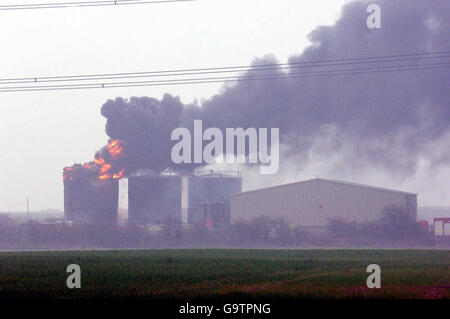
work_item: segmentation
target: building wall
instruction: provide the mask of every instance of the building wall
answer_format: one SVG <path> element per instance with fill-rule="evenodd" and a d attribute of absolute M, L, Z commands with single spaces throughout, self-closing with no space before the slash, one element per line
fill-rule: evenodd
<path fill-rule="evenodd" d="M 281 217 L 296 225 L 311 226 L 327 226 L 329 218 L 337 218 L 362 223 L 374 221 L 380 218 L 385 207 L 391 205 L 399 205 L 408 209 L 412 218 L 416 219 L 417 213 L 417 202 L 416 195 L 402 192 L 390 191 L 373 187 L 367 187 L 319 179 L 290 184 L 233 195 L 231 199 L 231 219 L 246 218 L 252 218 L 262 215 L 277 217 Z"/>

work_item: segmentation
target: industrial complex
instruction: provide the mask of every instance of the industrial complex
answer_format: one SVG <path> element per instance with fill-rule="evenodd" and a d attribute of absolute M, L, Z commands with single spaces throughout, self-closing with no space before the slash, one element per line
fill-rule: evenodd
<path fill-rule="evenodd" d="M 128 178 L 128 222 L 135 225 L 187 224 L 210 223 L 214 220 L 218 223 L 228 223 L 233 219 L 250 219 L 262 216 L 280 217 L 295 226 L 316 227 L 326 227 L 331 218 L 359 224 L 378 220 L 386 207 L 394 205 L 403 208 L 411 219 L 417 221 L 417 195 L 412 193 L 340 181 L 319 178 L 250 191 L 242 192 L 242 180 L 240 172 L 215 172 L 211 171 L 188 176 L 181 176 L 174 174 L 140 175 Z M 87 180 L 78 181 L 64 180 L 65 216 L 67 220 L 85 223 L 100 223 L 115 224 L 118 205 L 118 179 Z"/>
<path fill-rule="evenodd" d="M 201 171 L 197 170 L 188 175 L 165 171 L 160 173 L 142 171 L 123 180 L 119 178 L 103 178 L 97 174 L 65 174 L 64 179 L 64 220 L 59 227 L 82 234 L 79 244 L 84 245 L 90 229 L 101 237 L 109 233 L 130 231 L 128 235 L 120 239 L 126 242 L 136 234 L 133 245 L 142 245 L 141 233 L 153 238 L 155 246 L 160 239 L 163 248 L 165 241 L 173 246 L 179 240 L 186 245 L 207 245 L 209 236 L 219 245 L 261 245 L 265 244 L 280 245 L 329 245 L 333 243 L 340 245 L 371 245 L 397 243 L 402 240 L 405 245 L 412 245 L 408 238 L 416 238 L 419 244 L 444 247 L 450 244 L 450 220 L 446 211 L 431 215 L 427 221 L 417 207 L 417 194 L 408 192 L 330 179 L 318 178 L 243 192 L 241 173 L 236 171 Z M 38 229 L 39 224 L 27 225 L 27 236 L 32 236 L 32 229 Z M 102 232 L 101 228 L 112 230 Z M 124 206 L 125 199 L 129 205 Z"/>
<path fill-rule="evenodd" d="M 128 223 L 138 226 L 172 224 L 209 224 L 207 225 L 230 223 L 231 210 L 230 199 L 232 194 L 242 192 L 242 180 L 240 172 L 209 171 L 197 173 L 189 176 L 182 176 L 175 174 L 145 174 L 128 178 Z M 72 222 L 94 224 L 115 224 L 117 216 L 119 187 L 117 179 L 86 179 L 76 180 L 64 179 L 64 188 L 65 219 Z"/>

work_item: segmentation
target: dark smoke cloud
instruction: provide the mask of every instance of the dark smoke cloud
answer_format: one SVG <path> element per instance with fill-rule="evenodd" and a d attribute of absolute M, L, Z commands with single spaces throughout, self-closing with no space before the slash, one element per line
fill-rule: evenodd
<path fill-rule="evenodd" d="M 354 154 L 348 159 L 356 163 L 364 161 L 387 169 L 405 172 L 413 168 L 420 154 L 426 151 L 426 145 L 443 137 L 449 129 L 450 110 L 449 101 L 449 76 L 448 67 L 436 70 L 397 72 L 326 77 L 292 78 L 258 81 L 244 81 L 225 88 L 222 93 L 212 97 L 201 105 L 183 105 L 178 98 L 166 95 L 160 100 L 147 97 L 109 100 L 102 106 L 102 115 L 107 118 L 106 132 L 113 139 L 124 141 L 125 155 L 122 163 L 127 169 L 127 173 L 144 168 L 159 172 L 169 167 L 180 170 L 171 163 L 170 154 L 171 147 L 170 136 L 172 129 L 181 126 L 191 128 L 193 119 L 202 119 L 204 128 L 209 127 L 276 127 L 280 128 L 281 143 L 285 145 L 285 157 L 300 158 L 307 152 L 315 135 L 329 127 L 337 130 L 338 134 L 353 144 Z M 342 15 L 335 25 L 316 28 L 309 36 L 312 44 L 300 55 L 291 57 L 289 63 L 342 59 L 354 57 L 379 56 L 413 53 L 445 51 L 450 50 L 450 41 L 448 35 L 450 28 L 448 0 L 427 1 L 419 0 L 395 1 L 378 1 L 382 10 L 382 28 L 373 30 L 366 28 L 367 2 L 352 2 L 343 8 Z M 449 150 L 433 155 L 432 162 L 437 164 L 447 162 L 450 157 Z M 272 55 L 254 61 L 255 65 L 278 63 Z M 327 148 L 328 153 L 338 151 L 342 144 L 334 139 L 332 148 Z M 243 77 L 251 78 L 255 72 L 247 72 Z"/>
<path fill-rule="evenodd" d="M 146 97 L 133 97 L 127 100 L 120 98 L 107 101 L 102 108 L 102 115 L 108 119 L 106 126 L 106 133 L 113 139 L 123 141 L 124 155 L 116 161 L 112 160 L 116 171 L 124 167 L 128 175 L 143 170 L 149 170 L 153 172 L 160 172 L 168 168 L 179 171 L 186 170 L 191 170 L 197 166 L 186 164 L 182 168 L 172 163 L 170 155 L 172 144 L 170 140 L 173 129 L 181 126 L 189 127 L 194 125 L 185 119 L 191 112 L 198 113 L 198 108 L 193 107 L 189 108 L 181 103 L 178 97 L 173 97 L 166 93 L 162 100 Z"/>

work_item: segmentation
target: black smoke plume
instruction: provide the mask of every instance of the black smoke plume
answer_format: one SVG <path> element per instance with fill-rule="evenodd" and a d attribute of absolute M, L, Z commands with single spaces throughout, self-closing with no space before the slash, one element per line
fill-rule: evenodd
<path fill-rule="evenodd" d="M 284 145 L 283 154 L 287 158 L 301 158 L 305 156 L 315 136 L 327 128 L 353 145 L 354 151 L 349 161 L 356 164 L 363 161 L 390 170 L 405 172 L 414 168 L 420 154 L 427 152 L 427 145 L 445 137 L 446 150 L 434 154 L 431 159 L 433 164 L 448 163 L 450 150 L 448 137 L 450 113 L 449 98 L 449 66 L 430 70 L 387 72 L 383 73 L 369 72 L 348 75 L 297 77 L 267 80 L 241 81 L 227 87 L 221 92 L 199 105 L 193 104 L 183 105 L 177 97 L 166 95 L 160 100 L 148 97 L 117 98 L 106 102 L 102 108 L 102 115 L 107 118 L 106 133 L 111 139 L 123 141 L 124 156 L 119 166 L 123 166 L 128 174 L 140 169 L 147 169 L 158 172 L 168 168 L 176 170 L 190 170 L 193 166 L 176 166 L 171 162 L 170 151 L 173 143 L 170 139 L 171 130 L 180 126 L 191 128 L 195 119 L 203 119 L 203 127 L 280 128 L 280 143 Z M 335 25 L 319 27 L 309 34 L 311 45 L 300 54 L 290 58 L 288 63 L 346 59 L 354 57 L 373 57 L 416 53 L 450 51 L 450 42 L 448 34 L 450 27 L 448 0 L 427 1 L 419 0 L 378 1 L 382 11 L 382 29 L 368 29 L 366 23 L 368 2 L 360 1 L 345 5 L 340 18 Z M 274 64 L 278 62 L 274 57 L 268 56 L 254 61 L 254 65 Z M 342 141 L 335 140 L 329 152 L 339 152 Z M 280 66 L 269 74 L 287 74 Z M 248 71 L 241 78 L 250 79 L 257 73 Z M 301 71 L 320 71 L 320 68 L 309 67 Z M 356 67 L 351 65 L 329 67 L 335 69 Z M 422 61 L 411 61 L 410 64 L 421 65 Z M 292 69 L 286 72 L 292 75 L 299 69 Z"/>

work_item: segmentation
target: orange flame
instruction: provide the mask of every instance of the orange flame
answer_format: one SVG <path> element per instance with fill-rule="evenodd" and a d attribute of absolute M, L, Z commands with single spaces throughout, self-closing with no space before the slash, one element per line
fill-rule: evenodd
<path fill-rule="evenodd" d="M 117 173 L 114 174 L 112 178 L 117 179 L 119 179 L 123 177 L 125 170 L 123 169 Z"/>
<path fill-rule="evenodd" d="M 96 165 L 100 166 L 104 165 L 105 161 L 103 158 L 95 158 L 93 161 Z"/>
<path fill-rule="evenodd" d="M 108 172 L 111 168 L 112 165 L 110 164 L 103 164 L 105 165 L 101 166 L 100 171 L 101 174 L 104 173 Z"/>
<path fill-rule="evenodd" d="M 113 158 L 115 158 L 122 154 L 123 148 L 120 144 L 119 140 L 111 140 L 109 144 L 107 146 L 108 151 Z"/>
<path fill-rule="evenodd" d="M 69 172 L 73 169 L 71 167 L 68 167 L 64 168 L 63 178 L 64 180 L 68 178 L 70 180 L 72 180 L 73 179 L 71 173 Z"/>
<path fill-rule="evenodd" d="M 125 172 L 125 168 L 115 173 L 109 171 L 112 169 L 112 163 L 107 163 L 107 159 L 104 158 L 97 154 L 93 161 L 88 163 L 83 164 L 83 168 L 98 170 L 98 179 L 102 180 L 107 179 L 119 179 L 123 177 Z M 121 145 L 119 140 L 110 140 L 106 148 L 111 157 L 115 159 L 119 156 L 123 156 L 123 146 Z M 72 180 L 73 178 L 71 171 L 73 167 L 65 167 L 63 174 L 63 179 L 67 179 Z"/>
<path fill-rule="evenodd" d="M 83 164 L 83 166 L 89 169 L 92 167 L 90 163 L 87 163 Z"/>
<path fill-rule="evenodd" d="M 106 162 L 105 158 L 101 157 L 96 157 L 93 162 L 99 167 L 99 174 L 98 179 L 108 179 L 112 178 L 115 179 L 119 179 L 123 177 L 125 170 L 123 169 L 116 173 L 112 174 L 109 173 L 112 167 L 112 164 Z M 106 147 L 109 153 L 113 159 L 115 159 L 123 154 L 123 146 L 121 145 L 119 140 L 111 140 Z"/>
<path fill-rule="evenodd" d="M 109 179 L 111 178 L 115 179 L 119 179 L 123 177 L 125 170 L 126 169 L 123 169 L 116 173 L 112 174 L 109 173 L 112 167 L 112 164 L 106 163 L 105 159 L 100 157 L 95 159 L 94 162 L 98 167 L 99 165 L 99 174 L 98 178 L 102 180 L 105 179 Z"/>

